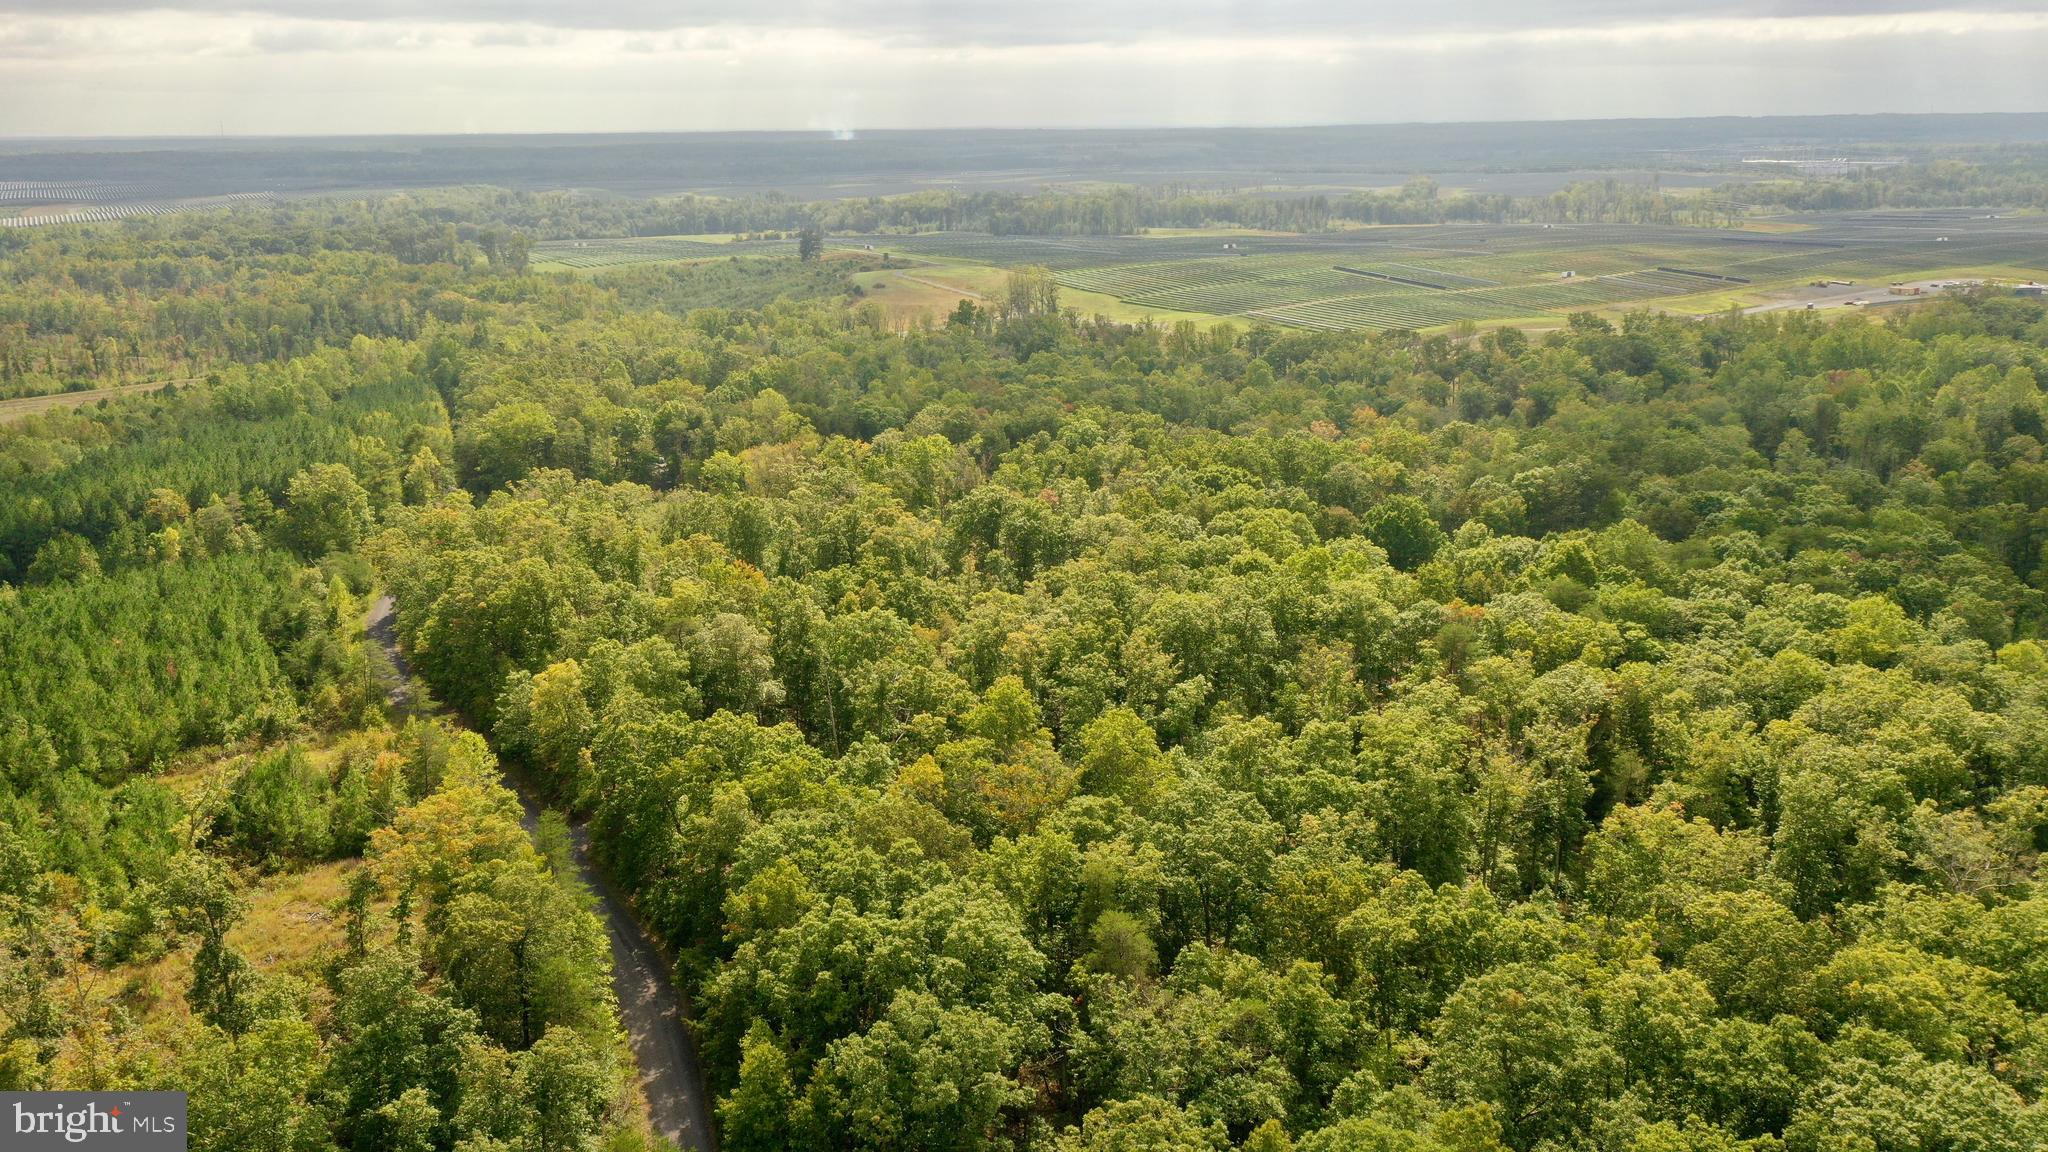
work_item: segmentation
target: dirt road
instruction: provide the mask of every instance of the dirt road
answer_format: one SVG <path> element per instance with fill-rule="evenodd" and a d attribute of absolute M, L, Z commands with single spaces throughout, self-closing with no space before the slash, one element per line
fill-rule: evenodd
<path fill-rule="evenodd" d="M 681 1148 L 695 1152 L 714 1152 L 715 1144 L 701 1069 L 681 998 L 669 976 L 672 966 L 634 917 L 630 909 L 590 859 L 587 829 L 581 823 L 570 826 L 575 862 L 582 881 L 597 898 L 610 941 L 614 986 L 622 1022 L 630 1038 L 653 1128 Z M 410 707 L 409 669 L 396 640 L 393 598 L 381 595 L 372 605 L 365 621 L 366 634 L 387 654 L 399 676 L 386 700 L 400 711 Z M 508 775 L 505 781 L 517 791 L 531 832 L 542 809 L 536 797 L 519 781 Z"/>
<path fill-rule="evenodd" d="M 897 273 L 902 279 L 942 291 L 955 293 L 976 300 L 987 300 L 986 296 L 975 290 L 948 284 L 903 272 Z"/>
<path fill-rule="evenodd" d="M 0 423 L 6 423 L 37 413 L 63 407 L 79 407 L 111 397 L 151 392 L 171 384 L 193 383 L 194 379 L 137 383 L 85 391 L 60 393 L 0 400 Z"/>

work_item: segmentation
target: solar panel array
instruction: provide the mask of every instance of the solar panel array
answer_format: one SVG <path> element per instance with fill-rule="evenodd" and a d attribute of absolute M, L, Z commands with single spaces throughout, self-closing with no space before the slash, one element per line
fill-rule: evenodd
<path fill-rule="evenodd" d="M 1044 264 L 1068 287 L 1107 294 L 1137 307 L 1253 317 L 1302 328 L 1426 328 L 1462 320 L 1532 319 L 1588 309 L 1815 279 L 1878 280 L 1928 270 L 1989 265 L 2048 271 L 2048 221 L 1956 213 L 1884 214 L 1797 219 L 1800 231 L 1766 233 L 1668 226 L 1466 225 L 1369 229 L 1323 236 L 1037 237 L 937 234 L 864 240 L 900 253 L 994 265 Z"/>

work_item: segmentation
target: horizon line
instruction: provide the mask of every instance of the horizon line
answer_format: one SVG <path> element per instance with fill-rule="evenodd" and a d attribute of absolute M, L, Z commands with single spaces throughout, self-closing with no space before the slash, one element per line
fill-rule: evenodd
<path fill-rule="evenodd" d="M 1279 132 L 1374 128 L 1627 123 L 1679 123 L 1709 121 L 1864 120 L 1907 118 L 2048 118 L 2048 109 L 2023 110 L 1740 113 L 1684 116 L 1539 117 L 1466 120 L 1409 120 L 1260 123 L 1072 125 L 854 126 L 790 128 L 529 129 L 458 132 L 232 132 L 63 134 L 55 133 L 0 134 L 0 143 L 157 141 L 178 142 L 219 140 L 236 141 L 403 139 L 509 139 L 543 137 L 729 136 L 764 135 L 828 138 L 849 132 L 856 143 L 860 134 L 960 133 L 1067 133 L 1265 131 Z"/>

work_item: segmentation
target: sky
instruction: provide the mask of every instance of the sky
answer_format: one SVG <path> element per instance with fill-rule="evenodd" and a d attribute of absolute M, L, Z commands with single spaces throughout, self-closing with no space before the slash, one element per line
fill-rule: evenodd
<path fill-rule="evenodd" d="M 704 0 L 0 0 L 0 136 L 284 134 L 1255 125 L 1877 112 L 2048 111 L 2048 0 L 1043 0 Z"/>

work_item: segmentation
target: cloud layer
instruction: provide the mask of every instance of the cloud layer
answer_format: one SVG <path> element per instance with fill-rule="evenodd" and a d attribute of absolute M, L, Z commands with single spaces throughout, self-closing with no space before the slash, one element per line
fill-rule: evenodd
<path fill-rule="evenodd" d="M 1923 0 L 1746 0 L 1712 5 L 1690 0 L 1472 0 L 1431 6 L 1375 0 L 1184 0 L 1110 4 L 1063 0 L 997 6 L 894 0 L 765 4 L 715 0 L 681 6 L 644 0 L 601 0 L 569 5 L 520 0 L 355 0 L 342 20 L 330 0 L 183 0 L 175 10 L 131 0 L 0 0 L 0 135 L 69 134 L 530 131 L 961 126 L 1247 124 L 1882 111 L 2048 110 L 2048 13 L 2036 3 L 1983 0 L 1942 8 Z"/>

